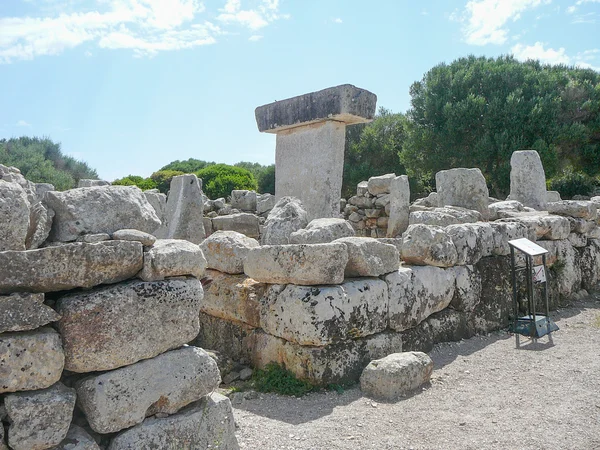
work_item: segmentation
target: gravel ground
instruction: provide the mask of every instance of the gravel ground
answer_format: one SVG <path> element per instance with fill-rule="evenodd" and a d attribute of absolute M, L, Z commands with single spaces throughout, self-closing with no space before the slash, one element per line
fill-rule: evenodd
<path fill-rule="evenodd" d="M 545 336 L 535 344 L 521 337 L 521 349 L 516 349 L 514 337 L 503 331 L 454 343 L 439 344 L 430 354 L 435 364 L 431 383 L 412 396 L 392 404 L 376 402 L 362 396 L 358 386 L 339 394 L 332 392 L 313 393 L 301 398 L 285 397 L 272 394 L 261 394 L 235 405 L 234 414 L 239 428 L 236 434 L 242 449 L 526 449 L 600 449 L 600 294 L 596 295 L 554 313 L 554 319 L 561 329 L 553 334 L 553 344 Z"/>

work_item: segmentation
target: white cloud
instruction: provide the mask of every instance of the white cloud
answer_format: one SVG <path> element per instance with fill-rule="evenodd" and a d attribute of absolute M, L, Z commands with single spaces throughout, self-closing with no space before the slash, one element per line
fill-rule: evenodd
<path fill-rule="evenodd" d="M 15 125 L 19 127 L 31 127 L 32 125 L 24 120 L 19 120 Z"/>
<path fill-rule="evenodd" d="M 343 22 L 343 20 L 342 19 L 338 17 L 339 18 L 336 18 L 332 19 L 333 22 L 338 24 L 342 24 Z"/>
<path fill-rule="evenodd" d="M 586 4 L 587 3 L 600 3 L 600 0 L 578 0 L 572 5 L 567 8 L 567 13 L 572 14 L 582 5 Z"/>
<path fill-rule="evenodd" d="M 596 13 L 592 12 L 589 13 L 576 15 L 572 21 L 571 20 L 571 24 L 588 23 L 595 23 L 596 21 Z"/>
<path fill-rule="evenodd" d="M 592 63 L 600 57 L 600 49 L 592 49 L 580 52 L 574 57 L 570 57 L 566 52 L 565 48 L 562 47 L 558 49 L 546 48 L 543 42 L 537 42 L 533 45 L 529 46 L 518 44 L 512 47 L 512 52 L 516 59 L 523 61 L 530 60 L 538 60 L 542 63 L 549 64 L 558 64 L 573 65 L 582 68 L 589 68 L 600 72 L 600 68 Z"/>
<path fill-rule="evenodd" d="M 264 37 L 261 35 L 251 35 L 248 40 L 251 41 L 255 42 L 260 40 Z"/>
<path fill-rule="evenodd" d="M 226 31 L 202 17 L 207 10 L 201 0 L 91 0 L 85 5 L 93 4 L 92 10 L 83 11 L 74 9 L 81 7 L 81 2 L 75 1 L 43 0 L 55 6 L 61 4 L 61 13 L 42 14 L 47 10 L 39 6 L 40 17 L 5 17 L 0 19 L 0 63 L 9 63 L 18 60 L 29 60 L 42 55 L 56 55 L 85 43 L 93 43 L 104 49 L 131 49 L 135 56 L 154 55 L 158 52 L 192 48 L 216 43 L 217 37 Z M 279 14 L 279 0 L 254 0 L 255 9 L 241 10 L 241 0 L 227 0 L 222 10 L 212 12 L 219 22 L 240 24 L 252 30 L 262 28 L 274 21 L 288 16 Z"/>
<path fill-rule="evenodd" d="M 502 44 L 506 42 L 508 38 L 508 32 L 507 23 L 510 21 L 515 21 L 520 19 L 522 13 L 528 10 L 550 2 L 550 0 L 471 0 L 466 4 L 464 14 L 458 20 L 464 23 L 463 30 L 465 41 L 469 44 L 475 45 Z M 457 20 L 457 16 L 454 12 L 450 19 Z"/>

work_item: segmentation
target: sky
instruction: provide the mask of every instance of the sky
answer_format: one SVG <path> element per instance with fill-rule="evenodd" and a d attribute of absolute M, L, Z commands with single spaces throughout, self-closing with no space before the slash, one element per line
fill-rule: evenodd
<path fill-rule="evenodd" d="M 137 0 L 0 0 L 0 138 L 43 135 L 61 143 L 63 152 L 84 161 L 97 170 L 100 178 L 111 181 L 130 174 L 147 176 L 172 161 L 193 158 L 230 164 L 245 161 L 273 164 L 275 159 L 275 137 L 258 132 L 253 110 L 261 105 L 345 83 L 369 90 L 378 96 L 378 105 L 399 113 L 410 109 L 410 86 L 435 65 L 470 55 L 493 57 L 513 53 L 519 60 L 538 59 L 545 63 L 570 65 L 600 70 L 600 0 Z"/>

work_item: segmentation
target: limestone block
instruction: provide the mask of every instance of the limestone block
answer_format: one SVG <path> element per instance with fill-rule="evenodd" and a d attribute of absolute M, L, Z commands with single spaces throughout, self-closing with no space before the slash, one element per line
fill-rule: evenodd
<path fill-rule="evenodd" d="M 199 328 L 198 315 L 203 297 L 203 291 L 200 281 L 194 278 L 177 278 L 163 281 L 150 282 L 132 281 L 107 287 L 67 295 L 60 298 L 57 303 L 57 310 L 63 316 L 57 324 L 63 340 L 66 359 L 65 367 L 72 372 L 88 372 L 112 369 L 130 364 L 143 359 L 150 358 L 170 349 L 176 348 L 192 340 L 198 333 Z"/>
<path fill-rule="evenodd" d="M 53 218 L 55 214 L 53 210 L 45 207 L 40 201 L 32 205 L 29 212 L 30 216 L 29 227 L 25 244 L 27 249 L 35 249 L 40 247 L 48 237 L 52 227 Z"/>
<path fill-rule="evenodd" d="M 335 242 L 346 245 L 348 253 L 348 262 L 345 269 L 345 276 L 350 278 L 353 277 L 375 277 L 398 270 L 399 264 L 399 252 L 396 246 L 366 237 L 349 237 L 336 240 Z"/>
<path fill-rule="evenodd" d="M 595 196 L 590 198 L 590 201 L 596 203 L 596 205 L 600 205 L 600 196 Z"/>
<path fill-rule="evenodd" d="M 544 169 L 538 153 L 533 150 L 514 151 L 511 156 L 510 191 L 509 200 L 516 200 L 520 202 L 525 206 L 533 208 L 537 210 L 545 210 L 547 201 L 546 184 L 546 179 Z"/>
<path fill-rule="evenodd" d="M 171 181 L 169 193 L 167 199 L 165 216 L 167 229 L 165 237 L 171 239 L 182 239 L 187 240 L 195 244 L 199 244 L 205 237 L 205 232 L 203 222 L 203 212 L 204 204 L 202 196 L 202 181 L 197 178 L 195 174 L 186 174 L 173 177 Z"/>
<path fill-rule="evenodd" d="M 553 202 L 559 202 L 562 200 L 559 192 L 557 191 L 547 191 L 546 194 L 546 200 L 548 203 Z"/>
<path fill-rule="evenodd" d="M 568 240 L 557 241 L 556 252 L 557 261 L 561 264 L 556 269 L 557 288 L 560 296 L 568 299 L 573 293 L 577 292 L 581 289 L 582 275 L 582 268 L 580 264 L 580 257 L 578 253 Z"/>
<path fill-rule="evenodd" d="M 80 236 L 76 239 L 76 242 L 91 243 L 95 243 L 107 241 L 111 239 L 110 235 L 106 233 L 97 233 L 95 234 L 87 234 Z M 60 244 L 62 243 L 51 243 L 51 245 Z"/>
<path fill-rule="evenodd" d="M 437 192 L 430 192 L 427 197 L 418 199 L 414 201 L 413 205 L 417 206 L 430 207 L 435 207 L 433 208 L 440 206 L 439 201 L 439 197 Z"/>
<path fill-rule="evenodd" d="M 368 191 L 371 195 L 376 195 L 390 193 L 391 181 L 397 177 L 394 173 L 390 173 L 385 175 L 370 177 L 367 183 L 367 187 Z"/>
<path fill-rule="evenodd" d="M 472 336 L 467 319 L 467 313 L 454 310 L 450 308 L 445 309 L 432 315 L 415 327 L 409 329 L 402 332 L 403 346 L 404 351 L 415 351 L 428 352 L 432 350 L 437 343 L 458 341 Z"/>
<path fill-rule="evenodd" d="M 141 190 L 134 186 L 102 186 L 98 187 L 77 188 L 62 192 L 50 191 L 45 196 L 45 201 L 49 207 L 55 211 L 55 215 L 50 236 L 51 240 L 64 242 L 73 241 L 79 236 L 84 234 L 105 233 L 110 234 L 121 229 L 135 229 L 151 233 L 160 225 L 160 221 L 154 209 L 146 199 Z"/>
<path fill-rule="evenodd" d="M 457 265 L 474 264 L 478 262 L 481 257 L 486 256 L 483 251 L 487 248 L 491 248 L 493 244 L 493 238 L 491 228 L 486 228 L 475 226 L 479 224 L 459 224 L 446 227 L 445 231 L 452 241 L 457 251 Z M 488 229 L 490 233 L 482 233 L 479 231 Z M 486 242 L 481 241 L 487 238 Z"/>
<path fill-rule="evenodd" d="M 90 187 L 105 186 L 109 186 L 111 183 L 107 181 L 103 180 L 91 179 L 79 179 L 77 188 Z"/>
<path fill-rule="evenodd" d="M 570 231 L 574 233 L 582 234 L 586 234 L 593 230 L 597 226 L 595 221 L 587 220 L 579 218 L 567 217 L 570 223 Z"/>
<path fill-rule="evenodd" d="M 166 212 L 167 196 L 157 190 L 149 190 L 143 191 L 144 196 L 154 209 L 158 218 L 161 222 L 160 226 L 151 233 L 158 238 L 165 238 L 167 233 L 166 222 Z"/>
<path fill-rule="evenodd" d="M 123 432 L 115 437 L 109 446 L 107 450 L 126 450 L 146 448 L 165 449 L 210 449 L 235 450 L 239 449 L 235 435 L 235 424 L 231 404 L 228 398 L 217 393 L 212 393 L 201 400 L 190 405 L 176 414 L 168 417 L 160 418 L 150 418 L 130 429 Z"/>
<path fill-rule="evenodd" d="M 139 242 L 116 241 L 108 241 L 94 244 L 80 243 L 74 243 L 20 252 L 16 251 L 0 252 L 0 293 L 6 293 L 18 291 L 47 292 L 65 290 L 81 287 L 86 288 L 102 284 L 115 283 L 135 276 L 143 266 L 143 255 L 142 246 Z"/>
<path fill-rule="evenodd" d="M 449 306 L 458 311 L 472 311 L 481 300 L 482 285 L 481 274 L 475 269 L 473 265 L 465 265 L 463 266 L 458 266 L 447 270 L 453 270 L 456 278 L 456 286 L 452 300 Z"/>
<path fill-rule="evenodd" d="M 113 233 L 112 239 L 116 240 L 120 240 L 138 242 L 145 246 L 152 246 L 156 241 L 156 237 L 152 234 L 133 229 L 121 229 L 123 230 L 118 230 Z"/>
<path fill-rule="evenodd" d="M 264 333 L 258 328 L 252 327 L 245 323 L 237 321 L 232 321 L 202 313 L 199 316 L 201 326 L 198 336 L 192 341 L 192 345 L 208 349 L 213 349 L 217 348 L 220 357 L 216 358 L 223 377 L 236 366 L 234 361 L 242 361 L 247 362 L 252 360 L 252 354 L 256 340 L 254 336 L 257 333 Z M 214 354 L 214 349 L 210 354 Z M 258 309 L 256 315 L 258 318 Z"/>
<path fill-rule="evenodd" d="M 0 393 L 42 389 L 50 386 L 59 380 L 63 370 L 64 362 L 64 356 L 60 337 L 57 332 L 50 328 L 41 328 L 34 331 L 11 333 L 5 333 L 0 336 Z"/>
<path fill-rule="evenodd" d="M 257 196 L 257 200 L 256 213 L 259 215 L 263 215 L 271 211 L 275 205 L 276 201 L 275 196 L 269 193 L 265 193 Z"/>
<path fill-rule="evenodd" d="M 600 281 L 600 240 L 590 239 L 587 246 L 583 250 L 580 261 L 580 264 L 582 276 L 582 288 L 589 290 L 594 289 Z"/>
<path fill-rule="evenodd" d="M 244 264 L 244 273 L 259 282 L 278 284 L 316 285 L 323 284 L 339 284 L 343 282 L 345 268 L 348 261 L 348 252 L 345 245 L 341 243 L 328 243 L 326 244 L 302 245 L 282 245 L 264 246 L 251 249 Z"/>
<path fill-rule="evenodd" d="M 25 191 L 19 184 L 0 180 L 0 251 L 13 250 L 25 250 L 25 245 L 30 223 L 30 213 L 29 209 L 30 205 Z"/>
<path fill-rule="evenodd" d="M 277 245 L 289 243 L 289 237 L 291 233 L 307 226 L 308 224 L 308 217 L 300 200 L 290 197 L 284 197 L 279 199 L 267 217 L 265 224 L 265 230 L 261 240 L 262 245 Z"/>
<path fill-rule="evenodd" d="M 67 387 L 60 383 L 56 384 L 46 389 L 34 391 L 9 394 L 5 398 L 5 406 L 11 423 L 8 433 L 8 445 L 15 450 L 43 450 L 59 444 L 67 435 L 72 418 L 76 399 L 75 390 Z"/>
<path fill-rule="evenodd" d="M 355 232 L 351 224 L 347 220 L 336 218 L 323 218 L 319 219 L 314 219 L 309 223 L 305 229 L 301 229 L 291 233 L 289 239 L 290 244 L 313 244 L 328 243 L 340 238 L 355 236 Z"/>
<path fill-rule="evenodd" d="M 185 240 L 175 239 L 161 239 L 156 241 L 154 245 L 144 253 L 144 263 L 143 268 L 138 275 L 143 281 L 159 281 L 169 277 L 173 277 L 189 275 L 199 278 L 203 277 L 205 271 L 207 266 L 207 262 L 200 247 L 197 245 Z"/>
<path fill-rule="evenodd" d="M 231 206 L 242 211 L 247 212 L 255 213 L 257 210 L 257 195 L 255 191 L 243 190 L 232 190 L 231 195 Z"/>
<path fill-rule="evenodd" d="M 524 210 L 523 204 L 515 200 L 508 200 L 506 201 L 501 201 L 492 203 L 488 205 L 489 211 L 489 220 L 496 220 L 502 218 L 508 217 L 508 213 L 513 213 L 520 212 Z"/>
<path fill-rule="evenodd" d="M 532 241 L 535 241 L 535 232 L 525 224 L 520 222 L 494 222 L 489 224 L 492 228 L 494 241 L 493 255 L 510 255 L 510 248 L 508 241 L 520 238 L 526 238 Z"/>
<path fill-rule="evenodd" d="M 260 318 L 261 328 L 270 334 L 301 345 L 324 346 L 337 342 L 375 334 L 384 330 L 387 326 L 388 289 L 386 283 L 378 279 L 362 279 L 343 283 L 341 286 L 322 286 L 314 287 L 290 285 L 284 287 L 278 285 L 270 287 L 261 303 Z"/>
<path fill-rule="evenodd" d="M 386 193 L 384 194 L 379 194 L 375 200 L 374 205 L 379 208 L 385 208 L 385 206 L 389 204 L 391 200 L 391 195 L 390 193 Z M 390 190 L 392 189 L 390 186 Z"/>
<path fill-rule="evenodd" d="M 374 118 L 377 98 L 375 94 L 348 84 L 338 86 L 272 103 L 256 108 L 255 114 L 259 132 L 278 133 L 283 130 L 307 124 L 331 120 L 350 124 L 368 122 Z"/>
<path fill-rule="evenodd" d="M 372 208 L 375 204 L 373 199 L 371 198 L 366 197 L 362 196 L 354 196 L 349 199 L 348 198 L 348 203 L 362 209 Z"/>
<path fill-rule="evenodd" d="M 421 352 L 393 353 L 381 359 L 372 361 L 364 370 L 360 378 L 361 391 L 366 395 L 375 399 L 386 401 L 395 401 L 407 395 L 428 381 L 433 371 L 433 362 L 429 356 Z"/>
<path fill-rule="evenodd" d="M 409 224 L 409 218 L 410 190 L 408 178 L 405 174 L 395 178 L 390 183 L 390 200 L 389 204 L 390 208 L 389 217 L 386 236 L 391 238 L 401 235 L 407 228 Z"/>
<path fill-rule="evenodd" d="M 469 223 L 477 222 L 483 220 L 483 218 L 479 212 L 458 207 L 448 207 L 435 208 L 431 210 L 411 211 L 409 217 L 409 224 L 420 224 L 440 226 L 446 226 L 454 224 Z"/>
<path fill-rule="evenodd" d="M 207 261 L 208 268 L 231 274 L 242 274 L 244 262 L 250 249 L 260 246 L 256 240 L 234 231 L 217 231 L 208 238 L 204 240 L 200 246 Z"/>
<path fill-rule="evenodd" d="M 196 347 L 186 347 L 167 352 L 148 360 L 142 361 L 129 366 L 83 379 L 75 384 L 78 398 L 78 405 L 84 413 L 92 429 L 99 433 L 112 433 L 140 423 L 147 417 L 159 413 L 173 414 L 183 407 L 202 398 L 216 389 L 221 381 L 217 363 L 203 350 Z"/>
<path fill-rule="evenodd" d="M 362 181 L 357 184 L 357 196 L 364 196 L 368 191 L 368 181 Z"/>
<path fill-rule="evenodd" d="M 402 249 L 401 256 L 402 260 L 410 264 L 425 265 L 430 265 L 440 267 L 450 267 L 456 265 L 458 260 L 458 256 L 456 248 L 450 236 L 445 232 L 443 228 L 432 226 L 419 224 L 415 225 L 410 225 L 407 230 L 403 235 Z"/>
<path fill-rule="evenodd" d="M 450 205 L 478 211 L 486 221 L 489 216 L 488 203 L 489 193 L 485 179 L 480 169 L 476 168 L 453 168 L 455 169 L 443 170 L 436 173 L 436 190 L 438 194 L 438 201 L 440 206 Z"/>
<path fill-rule="evenodd" d="M 74 424 L 72 424 L 68 431 L 67 435 L 61 443 L 55 447 L 51 450 L 101 450 L 100 448 L 93 438 L 82 428 Z"/>
<path fill-rule="evenodd" d="M 34 183 L 35 187 L 35 194 L 38 200 L 43 200 L 45 193 L 49 191 L 53 191 L 55 190 L 55 186 L 49 183 Z"/>
<path fill-rule="evenodd" d="M 570 232 L 571 226 L 567 218 L 555 215 L 529 215 L 523 216 L 519 215 L 513 219 L 506 219 L 512 221 L 516 220 L 527 225 L 529 227 L 534 231 L 536 239 L 557 240 L 566 239 Z"/>
<path fill-rule="evenodd" d="M 584 247 L 587 245 L 588 241 L 587 237 L 584 235 L 576 233 L 570 233 L 567 238 L 573 247 L 580 248 Z"/>
<path fill-rule="evenodd" d="M 229 215 L 216 217 L 212 219 L 212 223 L 214 231 L 234 231 L 254 239 L 258 239 L 260 234 L 259 229 L 259 219 L 256 215 L 248 213 L 237 213 Z"/>
<path fill-rule="evenodd" d="M 596 220 L 598 216 L 597 211 L 597 204 L 591 201 L 584 201 L 566 200 L 562 201 L 554 202 L 547 204 L 548 213 L 590 220 Z"/>
<path fill-rule="evenodd" d="M 44 294 L 15 293 L 8 296 L 0 296 L 0 333 L 9 332 L 30 330 L 38 328 L 61 318 L 53 309 L 44 304 Z"/>
<path fill-rule="evenodd" d="M 456 272 L 451 269 L 445 269 L 429 266 L 414 266 L 410 267 L 402 267 L 396 272 L 386 275 L 384 279 L 388 285 L 390 299 L 389 308 L 389 327 L 396 331 L 402 331 L 417 325 L 433 313 L 440 311 L 447 307 L 453 299 L 456 286 Z"/>
<path fill-rule="evenodd" d="M 212 270 L 208 270 L 207 275 L 212 279 L 212 283 L 205 289 L 203 302 L 201 304 L 201 312 L 225 319 L 237 321 L 245 323 L 255 327 L 260 327 L 259 311 L 260 303 L 264 295 L 267 285 L 256 281 L 244 275 L 232 275 Z"/>

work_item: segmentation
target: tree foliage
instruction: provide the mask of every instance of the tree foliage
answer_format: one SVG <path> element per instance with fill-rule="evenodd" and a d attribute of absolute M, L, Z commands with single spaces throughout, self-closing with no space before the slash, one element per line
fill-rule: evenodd
<path fill-rule="evenodd" d="M 149 177 L 154 183 L 156 188 L 158 188 L 160 192 L 165 194 L 169 191 L 171 182 L 173 177 L 180 175 L 182 175 L 187 172 L 175 170 L 168 170 L 162 169 L 154 173 Z"/>
<path fill-rule="evenodd" d="M 273 164 L 268 166 L 267 166 L 262 170 L 260 172 L 257 179 L 258 185 L 258 192 L 263 193 L 268 193 L 275 194 L 275 165 Z"/>
<path fill-rule="evenodd" d="M 215 162 L 209 162 L 192 158 L 187 159 L 189 160 L 181 161 L 177 160 L 173 161 L 160 169 L 158 172 L 165 171 L 177 171 L 183 173 L 194 173 L 211 165 L 215 165 Z"/>
<path fill-rule="evenodd" d="M 98 173 L 83 162 L 62 153 L 60 143 L 56 143 L 48 138 L 28 137 L 19 137 L 21 138 L 0 139 L 0 164 L 19 168 L 24 177 L 32 182 L 53 184 L 57 190 L 65 190 L 75 187 L 80 179 L 98 179 Z"/>
<path fill-rule="evenodd" d="M 157 188 L 157 184 L 153 179 L 149 178 L 144 178 L 140 176 L 133 175 L 129 175 L 123 178 L 119 179 L 112 182 L 113 185 L 132 186 L 136 186 L 143 190 L 153 189 Z"/>
<path fill-rule="evenodd" d="M 214 199 L 222 197 L 226 197 L 230 195 L 232 190 L 236 189 L 257 190 L 257 182 L 253 175 L 246 169 L 239 167 L 232 166 L 224 164 L 216 164 L 207 167 L 196 172 L 197 177 L 202 179 L 203 183 L 203 191 L 209 198 Z"/>

